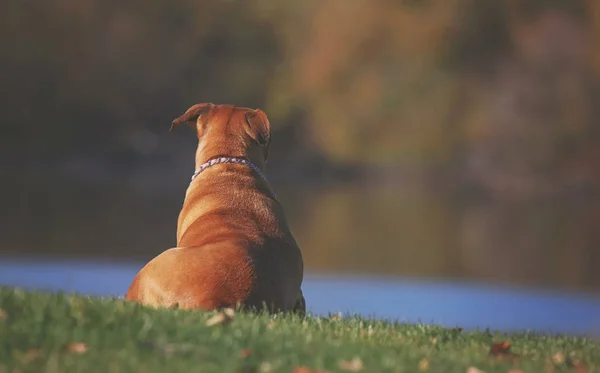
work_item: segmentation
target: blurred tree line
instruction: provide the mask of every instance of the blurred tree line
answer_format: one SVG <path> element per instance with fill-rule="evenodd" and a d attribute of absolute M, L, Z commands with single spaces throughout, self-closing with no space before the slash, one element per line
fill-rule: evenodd
<path fill-rule="evenodd" d="M 8 0 L 0 3 L 1 150 L 4 165 L 18 166 L 40 159 L 48 165 L 69 157 L 101 157 L 118 163 L 128 159 L 151 159 L 157 151 L 170 162 L 178 162 L 172 151 L 150 147 L 148 138 L 165 135 L 172 119 L 196 102 L 206 101 L 264 108 L 274 127 L 276 154 L 271 172 L 292 170 L 290 177 L 304 176 L 319 165 L 364 167 L 374 174 L 392 178 L 400 168 L 427 170 L 495 192 L 514 194 L 597 187 L 600 177 L 596 166 L 600 161 L 600 2 L 596 0 L 311 0 L 149 1 L 81 0 L 27 1 Z"/>

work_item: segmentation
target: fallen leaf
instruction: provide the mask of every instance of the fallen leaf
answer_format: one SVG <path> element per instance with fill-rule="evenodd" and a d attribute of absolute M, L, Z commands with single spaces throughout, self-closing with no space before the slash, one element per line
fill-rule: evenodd
<path fill-rule="evenodd" d="M 2 309 L 0 309 L 0 319 L 4 319 L 8 318 L 8 316 L 6 312 Z"/>
<path fill-rule="evenodd" d="M 213 326 L 219 324 L 224 324 L 228 321 L 230 321 L 228 317 L 224 313 L 220 313 L 216 315 L 207 320 L 205 324 L 207 326 Z"/>
<path fill-rule="evenodd" d="M 22 363 L 27 364 L 36 359 L 40 357 L 41 357 L 41 350 L 32 348 L 27 351 L 20 359 Z"/>
<path fill-rule="evenodd" d="M 296 367 L 295 369 L 294 367 L 293 373 L 314 373 L 314 371 L 306 367 Z"/>
<path fill-rule="evenodd" d="M 503 342 L 498 342 L 493 344 L 490 348 L 489 354 L 494 357 L 500 359 L 514 359 L 518 357 L 518 355 L 511 352 L 511 346 L 510 342 L 506 341 L 501 341 Z"/>
<path fill-rule="evenodd" d="M 362 370 L 363 368 L 363 364 L 361 359 L 357 357 L 356 357 L 349 361 L 346 361 L 342 360 L 339 365 L 342 370 L 352 371 L 357 372 Z"/>
<path fill-rule="evenodd" d="M 428 359 L 424 358 L 419 361 L 418 366 L 419 371 L 425 371 L 429 370 L 429 363 Z"/>
<path fill-rule="evenodd" d="M 244 349 L 240 351 L 239 357 L 244 359 L 247 358 L 253 354 L 253 351 L 250 349 Z"/>
<path fill-rule="evenodd" d="M 569 367 L 574 368 L 576 373 L 588 373 L 588 369 L 587 365 L 579 360 L 575 359 L 570 359 L 570 358 L 566 360 L 566 361 Z"/>
<path fill-rule="evenodd" d="M 519 369 L 511 369 L 511 370 L 506 373 L 524 373 L 524 371 Z"/>
<path fill-rule="evenodd" d="M 511 348 L 510 342 L 506 341 L 502 341 L 502 342 L 493 343 L 491 347 L 489 352 L 491 355 L 495 355 L 510 354 L 510 346 Z"/>
<path fill-rule="evenodd" d="M 565 363 L 565 357 L 563 353 L 559 352 L 558 352 L 552 355 L 552 361 L 557 365 L 561 365 Z"/>
<path fill-rule="evenodd" d="M 262 373 L 267 373 L 272 371 L 273 369 L 273 365 L 269 362 L 262 362 L 259 367 L 259 371 Z"/>
<path fill-rule="evenodd" d="M 223 313 L 225 313 L 228 317 L 233 318 L 235 317 L 235 310 L 232 308 L 225 308 L 224 310 L 223 308 Z"/>
<path fill-rule="evenodd" d="M 327 371 L 319 370 L 313 370 L 307 367 L 301 366 L 302 367 L 298 367 L 294 368 L 293 373 L 328 373 Z"/>
<path fill-rule="evenodd" d="M 76 342 L 72 342 L 67 346 L 67 350 L 70 352 L 77 353 L 85 353 L 88 349 L 86 344 L 84 343 Z"/>
<path fill-rule="evenodd" d="M 177 354 L 184 354 L 189 353 L 193 351 L 197 354 L 201 354 L 202 353 L 197 347 L 192 344 L 176 343 L 170 343 L 162 344 L 163 343 L 155 345 L 156 350 L 157 349 L 169 358 Z"/>
<path fill-rule="evenodd" d="M 225 325 L 232 321 L 235 315 L 235 311 L 231 308 L 227 308 L 220 312 L 216 315 L 207 320 L 205 324 L 207 326 L 221 325 Z"/>
<path fill-rule="evenodd" d="M 479 369 L 475 367 L 468 367 L 466 373 L 485 373 Z"/>

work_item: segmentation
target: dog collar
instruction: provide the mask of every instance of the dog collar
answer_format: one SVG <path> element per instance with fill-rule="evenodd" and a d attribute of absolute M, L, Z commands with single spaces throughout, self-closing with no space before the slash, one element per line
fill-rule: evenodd
<path fill-rule="evenodd" d="M 197 168 L 191 178 L 190 183 L 201 173 L 208 168 L 216 164 L 226 163 L 235 164 L 241 164 L 249 167 L 250 168 L 266 181 L 268 181 L 266 177 L 260 169 L 255 165 L 251 162 L 247 160 L 242 158 L 228 157 L 218 157 L 220 158 L 215 158 L 208 161 Z M 274 192 L 271 193 L 275 196 Z"/>

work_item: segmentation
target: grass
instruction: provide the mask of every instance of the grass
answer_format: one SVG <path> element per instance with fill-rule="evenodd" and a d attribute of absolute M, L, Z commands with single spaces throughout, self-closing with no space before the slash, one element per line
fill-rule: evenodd
<path fill-rule="evenodd" d="M 586 338 L 566 336 L 550 336 L 526 333 L 510 335 L 485 331 L 468 332 L 431 325 L 400 324 L 354 317 L 299 317 L 238 312 L 231 322 L 207 326 L 205 322 L 219 314 L 178 310 L 154 310 L 116 299 L 103 299 L 0 288 L 0 373 L 131 372 L 294 372 L 305 373 L 322 371 L 333 372 L 467 372 L 470 366 L 486 372 L 508 372 L 515 369 L 525 372 L 594 372 L 600 369 L 600 343 Z M 490 348 L 495 342 L 498 354 L 490 354 Z M 511 344 L 510 350 L 499 343 L 505 341 Z"/>

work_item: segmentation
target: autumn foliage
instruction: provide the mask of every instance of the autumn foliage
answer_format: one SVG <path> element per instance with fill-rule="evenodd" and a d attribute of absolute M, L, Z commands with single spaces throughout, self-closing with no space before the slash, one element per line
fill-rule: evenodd
<path fill-rule="evenodd" d="M 495 192 L 509 193 L 550 192 L 568 187 L 597 185 L 599 175 L 595 166 L 600 160 L 599 94 L 600 54 L 600 3 L 593 0 L 536 1 L 528 0 L 436 0 L 422 1 L 346 0 L 285 2 L 271 0 L 199 2 L 188 0 L 146 2 L 138 1 L 59 0 L 50 2 L 30 1 L 7 1 L 0 3 L 0 73 L 2 152 L 13 158 L 27 148 L 31 157 L 50 160 L 89 154 L 121 152 L 131 157 L 152 157 L 152 152 L 141 154 L 132 134 L 149 131 L 163 135 L 174 114 L 194 103 L 206 101 L 261 107 L 271 116 L 284 162 L 300 164 L 316 153 L 333 164 L 389 168 L 399 166 L 452 170 L 452 176 Z"/>

